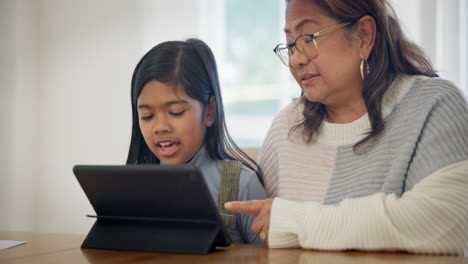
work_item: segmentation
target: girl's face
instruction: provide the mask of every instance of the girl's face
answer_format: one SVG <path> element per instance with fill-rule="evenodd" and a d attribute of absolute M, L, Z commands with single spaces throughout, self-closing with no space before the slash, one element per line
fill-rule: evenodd
<path fill-rule="evenodd" d="M 316 39 L 317 47 L 317 55 L 313 58 L 309 58 L 296 50 L 295 49 L 290 61 L 291 66 L 290 70 L 303 91 L 304 95 L 309 101 L 316 102 L 320 102 L 326 105 L 344 104 L 349 100 L 359 97 L 361 93 L 362 81 L 360 78 L 359 66 L 361 61 L 359 51 L 359 41 L 352 35 L 347 35 L 346 29 L 340 28 L 325 34 Z M 297 37 L 303 34 L 313 34 L 337 25 L 341 22 L 325 15 L 322 10 L 314 4 L 307 1 L 299 0 L 293 0 L 288 3 L 286 11 L 286 18 L 285 31 L 288 45 L 293 43 Z"/>
<path fill-rule="evenodd" d="M 213 99 L 205 110 L 200 102 L 188 96 L 183 89 L 164 83 L 158 81 L 152 80 L 145 85 L 138 99 L 137 104 L 139 120 L 139 124 L 142 134 L 147 145 L 154 155 L 162 162 L 167 165 L 184 164 L 191 160 L 204 143 L 205 132 L 207 127 L 212 125 L 215 119 L 215 104 Z"/>

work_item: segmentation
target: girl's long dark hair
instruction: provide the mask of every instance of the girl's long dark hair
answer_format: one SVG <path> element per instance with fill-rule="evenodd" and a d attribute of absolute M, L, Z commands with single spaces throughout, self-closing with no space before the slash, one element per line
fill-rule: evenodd
<path fill-rule="evenodd" d="M 170 83 L 175 87 L 181 87 L 190 97 L 200 101 L 206 110 L 211 97 L 215 98 L 216 106 L 216 118 L 214 124 L 206 129 L 204 144 L 211 158 L 218 160 L 238 160 L 257 173 L 259 180 L 263 184 L 261 170 L 255 161 L 238 147 L 229 135 L 226 125 L 223 105 L 215 58 L 210 48 L 202 40 L 192 38 L 185 41 L 168 41 L 157 45 L 144 55 L 137 65 L 132 76 L 131 89 L 132 117 L 132 133 L 129 151 L 127 160 L 127 164 L 159 164 L 160 160 L 153 154 L 146 144 L 140 129 L 137 107 L 137 101 L 144 86 L 150 81 L 154 80 L 165 83 Z"/>
<path fill-rule="evenodd" d="M 367 61 L 370 68 L 370 73 L 365 75 L 363 83 L 362 96 L 366 104 L 371 125 L 371 130 L 368 135 L 354 146 L 354 151 L 367 142 L 377 137 L 384 129 L 384 121 L 382 117 L 382 98 L 397 74 L 422 75 L 433 77 L 438 76 L 421 48 L 412 42 L 406 37 L 392 8 L 386 0 L 285 0 L 289 3 L 293 1 L 302 1 L 314 4 L 321 8 L 327 16 L 334 18 L 341 23 L 348 22 L 354 22 L 347 29 L 351 31 L 355 28 L 359 19 L 367 15 L 373 17 L 376 23 L 376 37 L 374 46 Z M 306 142 L 311 142 L 328 114 L 325 105 L 317 102 L 311 102 L 302 96 L 301 100 L 304 106 L 303 114 L 304 120 L 292 128 L 291 132 L 299 128 L 303 128 L 303 136 Z"/>

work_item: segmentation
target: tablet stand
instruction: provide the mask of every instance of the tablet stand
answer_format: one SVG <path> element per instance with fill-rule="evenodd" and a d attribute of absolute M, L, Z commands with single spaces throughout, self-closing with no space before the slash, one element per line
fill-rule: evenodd
<path fill-rule="evenodd" d="M 101 216 L 87 216 L 97 218 L 92 228 L 88 234 L 81 247 L 84 248 L 92 248 L 122 250 L 183 253 L 208 254 L 216 249 L 215 241 L 218 234 L 221 230 L 219 223 L 207 221 L 193 220 L 168 219 L 137 217 Z"/>

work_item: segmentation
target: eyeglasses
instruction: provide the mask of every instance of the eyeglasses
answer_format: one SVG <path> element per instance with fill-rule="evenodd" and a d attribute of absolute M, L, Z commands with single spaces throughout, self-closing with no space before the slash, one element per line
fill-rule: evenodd
<path fill-rule="evenodd" d="M 309 59 L 315 58 L 318 54 L 318 47 L 315 39 L 325 34 L 335 30 L 349 25 L 354 22 L 348 22 L 346 23 L 342 23 L 315 33 L 313 34 L 305 34 L 298 36 L 294 42 L 290 44 L 283 43 L 276 46 L 273 51 L 287 67 L 290 67 L 290 60 L 294 53 L 294 48 Z"/>

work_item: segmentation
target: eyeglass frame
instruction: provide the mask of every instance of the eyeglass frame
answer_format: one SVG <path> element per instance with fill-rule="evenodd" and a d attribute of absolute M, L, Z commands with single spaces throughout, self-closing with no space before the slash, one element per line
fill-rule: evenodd
<path fill-rule="evenodd" d="M 294 53 L 294 47 L 300 53 L 306 56 L 303 52 L 303 48 L 299 49 L 296 45 L 297 40 L 302 37 L 307 36 L 311 38 L 317 51 L 318 51 L 318 46 L 315 40 L 317 38 L 325 34 L 333 31 L 347 26 L 353 24 L 358 21 L 353 21 L 355 22 L 347 22 L 339 24 L 312 34 L 303 34 L 297 37 L 294 42 L 289 44 L 285 43 L 281 43 L 276 46 L 273 50 L 274 53 L 278 56 L 282 63 L 288 67 L 291 67 L 289 61 L 290 63 L 291 56 L 295 54 Z M 285 47 L 281 49 L 286 49 L 290 50 L 292 55 L 288 57 L 288 63 L 284 62 L 280 54 L 280 48 L 281 44 L 286 46 Z"/>

